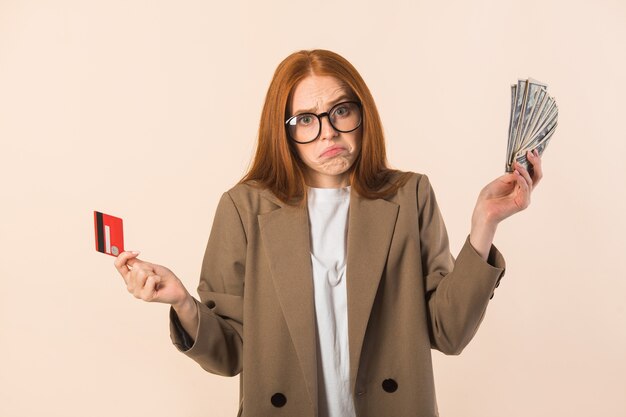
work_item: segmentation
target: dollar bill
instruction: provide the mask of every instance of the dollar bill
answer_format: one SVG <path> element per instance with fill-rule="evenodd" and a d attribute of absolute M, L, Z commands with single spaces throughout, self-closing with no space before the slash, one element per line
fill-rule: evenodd
<path fill-rule="evenodd" d="M 526 79 L 519 79 L 516 84 L 511 85 L 511 111 L 509 121 L 509 134 L 507 145 L 505 171 L 512 172 L 514 161 L 526 168 L 532 174 L 532 166 L 526 157 L 527 151 L 537 150 L 541 156 L 555 131 L 558 124 L 558 107 L 555 100 L 547 93 L 547 84 L 531 78 Z"/>

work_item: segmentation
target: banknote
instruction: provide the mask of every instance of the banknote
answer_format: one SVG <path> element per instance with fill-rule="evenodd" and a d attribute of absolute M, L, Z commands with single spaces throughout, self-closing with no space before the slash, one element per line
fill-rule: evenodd
<path fill-rule="evenodd" d="M 526 79 L 519 79 L 516 84 L 511 84 L 511 110 L 509 123 L 505 170 L 512 173 L 514 160 L 525 168 L 532 174 L 532 166 L 526 157 L 527 151 L 537 150 L 540 155 L 544 152 L 558 124 L 558 107 L 555 100 L 547 93 L 547 84 L 531 78 Z"/>

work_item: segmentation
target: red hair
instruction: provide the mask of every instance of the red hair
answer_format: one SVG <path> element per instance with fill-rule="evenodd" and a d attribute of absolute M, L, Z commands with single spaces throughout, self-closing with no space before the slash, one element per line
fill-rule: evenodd
<path fill-rule="evenodd" d="M 279 199 L 288 204 L 303 204 L 306 199 L 306 186 L 304 178 L 305 165 L 297 154 L 294 143 L 288 139 L 285 126 L 291 96 L 297 84 L 309 75 L 332 76 L 341 82 L 349 92 L 361 101 L 363 114 L 361 151 L 350 169 L 350 186 L 359 194 L 369 199 L 384 198 L 394 194 L 409 178 L 409 173 L 403 173 L 392 180 L 400 171 L 388 167 L 382 125 L 374 100 L 367 86 L 358 72 L 345 58 L 331 51 L 317 49 L 297 51 L 286 58 L 278 65 L 269 87 L 261 115 L 256 152 L 251 166 L 239 183 L 253 182 L 272 191 Z"/>

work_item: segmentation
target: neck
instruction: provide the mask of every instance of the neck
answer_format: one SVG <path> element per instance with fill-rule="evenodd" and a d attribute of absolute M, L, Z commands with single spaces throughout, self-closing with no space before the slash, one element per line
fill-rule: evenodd
<path fill-rule="evenodd" d="M 305 182 L 309 187 L 318 188 L 341 188 L 346 187 L 350 185 L 350 177 L 349 173 L 345 173 L 338 175 L 325 175 L 316 173 L 316 175 L 305 176 Z"/>

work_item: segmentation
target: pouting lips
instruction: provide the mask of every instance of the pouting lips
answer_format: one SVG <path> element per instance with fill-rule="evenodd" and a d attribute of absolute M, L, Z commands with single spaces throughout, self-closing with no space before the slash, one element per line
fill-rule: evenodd
<path fill-rule="evenodd" d="M 345 150 L 345 148 L 341 146 L 335 145 L 324 150 L 320 156 L 320 157 L 325 156 L 331 156 L 341 152 L 341 151 Z"/>

